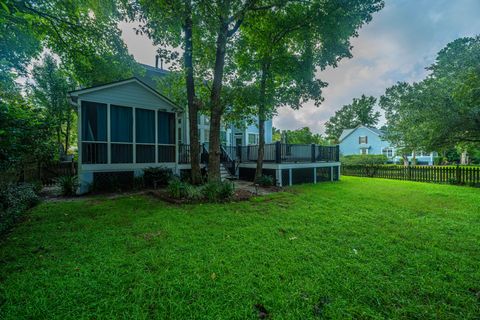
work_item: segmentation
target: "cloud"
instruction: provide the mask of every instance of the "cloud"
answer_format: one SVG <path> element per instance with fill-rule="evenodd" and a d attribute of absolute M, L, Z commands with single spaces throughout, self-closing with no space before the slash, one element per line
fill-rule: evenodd
<path fill-rule="evenodd" d="M 353 59 L 343 60 L 336 69 L 330 68 L 318 74 L 321 79 L 328 82 L 329 86 L 324 91 L 325 102 L 317 109 L 313 103 L 306 103 L 300 111 L 293 112 L 287 108 L 280 109 L 278 116 L 274 118 L 274 126 L 283 129 L 293 129 L 308 126 L 315 132 L 323 132 L 325 122 L 340 108 L 362 94 L 371 95 L 378 97 L 383 94 L 386 88 L 399 81 L 411 82 L 420 80 L 426 76 L 426 67 L 433 63 L 437 52 L 448 43 L 459 37 L 475 35 L 480 29 L 480 21 L 477 16 L 480 11 L 480 1 L 471 0 L 444 1 L 440 0 L 392 0 L 387 2 L 385 8 L 380 12 L 374 15 L 372 22 L 361 29 L 358 38 L 353 39 Z"/>

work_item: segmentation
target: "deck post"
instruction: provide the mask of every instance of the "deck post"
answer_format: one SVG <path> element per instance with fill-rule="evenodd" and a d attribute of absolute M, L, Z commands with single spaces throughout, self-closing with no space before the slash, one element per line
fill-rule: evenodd
<path fill-rule="evenodd" d="M 311 162 L 316 162 L 316 146 L 315 144 L 311 144 Z"/>
<path fill-rule="evenodd" d="M 281 142 L 277 141 L 275 144 L 275 162 L 277 163 L 281 163 Z"/>

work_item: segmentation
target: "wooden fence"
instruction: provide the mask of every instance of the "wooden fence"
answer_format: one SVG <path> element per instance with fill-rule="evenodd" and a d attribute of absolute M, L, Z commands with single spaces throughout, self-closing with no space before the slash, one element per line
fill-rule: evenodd
<path fill-rule="evenodd" d="M 425 182 L 437 183 L 460 184 L 475 186 L 480 188 L 480 167 L 458 166 L 411 166 L 379 165 L 341 165 L 341 174 L 351 176 L 370 177 Z"/>
<path fill-rule="evenodd" d="M 73 162 L 58 162 L 40 163 L 34 162 L 25 164 L 24 166 L 15 170 L 13 169 L 0 172 L 0 182 L 6 182 L 15 183 L 24 181 L 25 182 L 39 182 L 44 186 L 50 186 L 55 184 L 57 179 L 61 176 L 70 175 L 75 175 L 77 172 L 77 163 L 72 161 Z"/>

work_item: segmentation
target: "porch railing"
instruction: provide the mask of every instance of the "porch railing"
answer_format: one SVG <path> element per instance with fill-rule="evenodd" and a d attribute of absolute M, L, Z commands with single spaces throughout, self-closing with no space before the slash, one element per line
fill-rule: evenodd
<path fill-rule="evenodd" d="M 298 163 L 321 162 L 339 162 L 339 146 L 324 146 L 312 144 L 285 144 L 277 142 L 265 145 L 264 154 L 264 162 L 269 163 Z M 250 145 L 248 146 L 222 146 L 222 157 L 239 163 L 256 162 L 258 158 L 258 145 Z M 179 149 L 179 155 L 180 163 L 190 163 L 189 150 L 189 145 L 182 145 Z M 202 163 L 206 163 L 208 156 L 208 152 L 204 145 L 200 148 Z"/>

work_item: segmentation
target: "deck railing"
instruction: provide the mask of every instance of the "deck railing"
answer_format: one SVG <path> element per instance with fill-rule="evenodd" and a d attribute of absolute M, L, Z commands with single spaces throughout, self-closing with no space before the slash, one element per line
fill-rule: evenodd
<path fill-rule="evenodd" d="M 339 146 L 324 146 L 312 144 L 285 144 L 277 142 L 275 143 L 265 144 L 263 161 L 266 163 L 298 163 L 321 162 L 339 162 Z M 251 145 L 247 146 L 222 146 L 222 157 L 231 159 L 238 163 L 256 162 L 258 158 L 258 145 Z M 179 150 L 179 154 L 180 163 L 190 163 L 189 153 L 189 145 L 182 145 Z M 202 158 L 206 158 L 205 152 L 206 148 L 201 148 Z"/>

